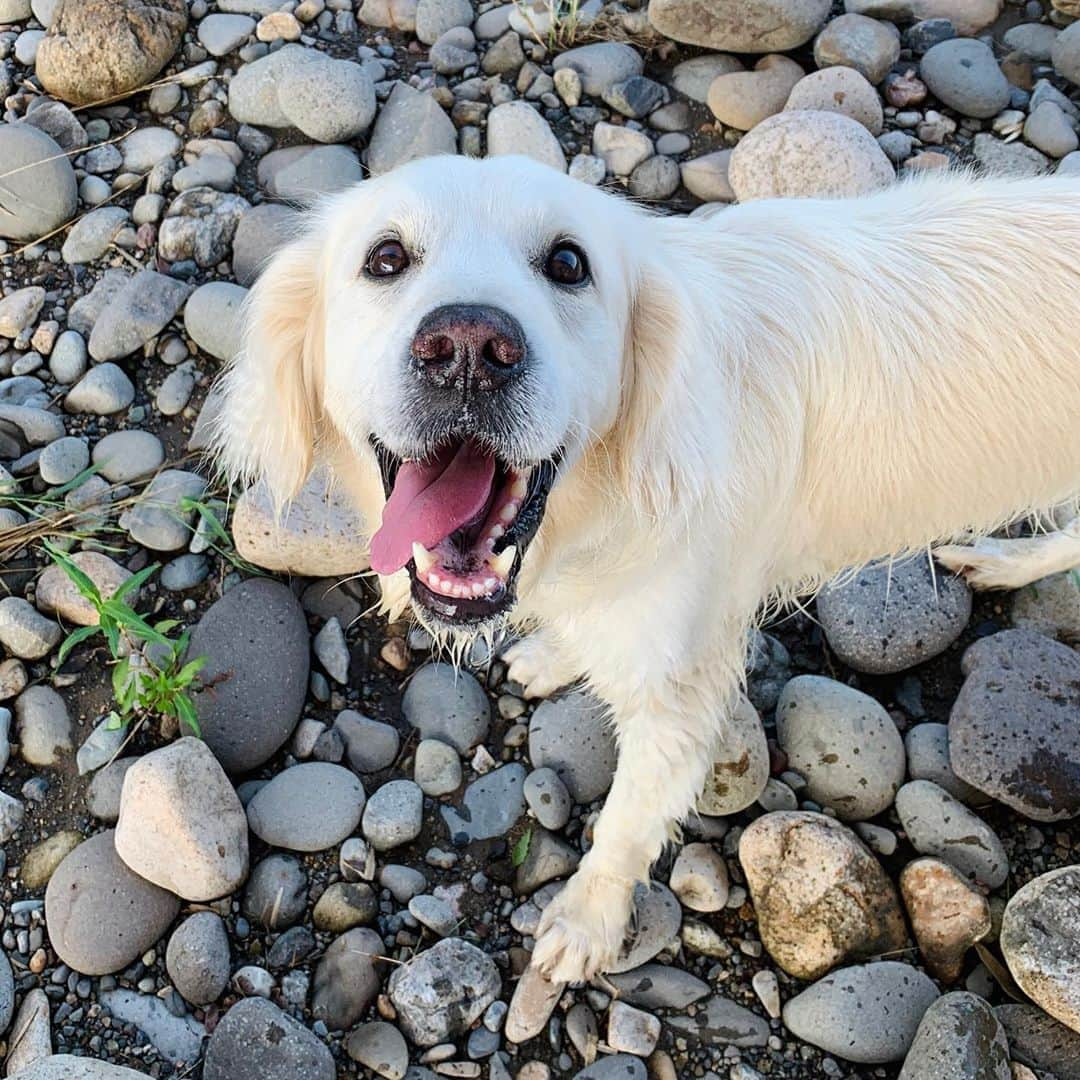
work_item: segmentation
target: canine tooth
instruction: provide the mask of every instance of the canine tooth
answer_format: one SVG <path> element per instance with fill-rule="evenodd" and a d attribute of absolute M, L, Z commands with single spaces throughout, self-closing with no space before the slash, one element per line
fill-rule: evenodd
<path fill-rule="evenodd" d="M 516 499 L 523 500 L 527 494 L 529 475 L 528 473 L 518 474 L 511 488 L 511 493 Z"/>
<path fill-rule="evenodd" d="M 437 563 L 437 557 L 418 542 L 413 542 L 412 547 L 412 551 L 413 557 L 418 573 L 424 574 L 431 570 Z"/>
<path fill-rule="evenodd" d="M 492 526 L 487 535 L 488 539 L 494 541 L 503 535 L 505 531 L 501 524 L 496 524 Z"/>
<path fill-rule="evenodd" d="M 501 553 L 493 558 L 489 564 L 491 568 L 500 579 L 505 580 L 509 575 L 513 566 L 517 552 L 515 545 L 510 545 Z"/>
<path fill-rule="evenodd" d="M 519 503 L 515 500 L 510 500 L 500 511 L 499 517 L 502 521 L 508 524 L 513 521 L 517 514 Z"/>
<path fill-rule="evenodd" d="M 489 577 L 484 579 L 483 584 L 483 589 L 488 593 L 494 591 L 498 584 L 498 579 L 494 577 Z"/>

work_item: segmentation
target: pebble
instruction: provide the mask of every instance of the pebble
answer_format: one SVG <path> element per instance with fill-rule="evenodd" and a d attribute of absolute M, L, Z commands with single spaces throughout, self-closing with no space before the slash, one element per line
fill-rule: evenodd
<path fill-rule="evenodd" d="M 646 201 L 659 201 L 671 197 L 678 188 L 681 178 L 679 166 L 673 159 L 658 154 L 647 159 L 635 168 L 630 175 L 628 185 L 629 192 L 635 198 Z"/>
<path fill-rule="evenodd" d="M 749 131 L 766 119 L 783 110 L 793 88 L 805 75 L 802 67 L 787 57 L 773 54 L 759 60 L 752 71 L 737 71 L 717 76 L 708 90 L 707 104 L 714 116 L 724 125 L 742 131 Z"/>
<path fill-rule="evenodd" d="M 303 916 L 307 901 L 307 876 L 300 862 L 294 857 L 281 854 L 270 854 L 254 866 L 243 896 L 242 910 L 246 916 L 269 930 L 282 930 L 294 924 Z"/>
<path fill-rule="evenodd" d="M 246 772 L 266 762 L 288 740 L 299 719 L 305 699 L 309 666 L 309 636 L 303 612 L 287 586 L 265 579 L 253 579 L 233 587 L 207 611 L 192 633 L 188 655 L 209 657 L 200 674 L 203 682 L 215 681 L 214 693 L 195 695 L 202 737 L 228 772 Z"/>
<path fill-rule="evenodd" d="M 721 995 L 716 995 L 697 1005 L 694 1016 L 674 1015 L 667 1018 L 668 1025 L 678 1032 L 706 1045 L 745 1047 L 762 1047 L 768 1044 L 769 1026 L 765 1020 L 750 1010 Z"/>
<path fill-rule="evenodd" d="M 423 44 L 431 45 L 445 32 L 454 27 L 471 25 L 475 16 L 471 4 L 466 0 L 419 0 L 415 14 L 415 34 Z"/>
<path fill-rule="evenodd" d="M 617 988 L 621 1000 L 646 1009 L 673 1009 L 681 1011 L 708 995 L 710 988 L 706 982 L 681 968 L 657 963 L 647 963 L 622 974 L 612 974 L 604 976 Z"/>
<path fill-rule="evenodd" d="M 631 1054 L 643 1058 L 648 1056 L 656 1047 L 661 1031 L 661 1022 L 657 1017 L 620 1001 L 614 1001 L 609 1009 L 607 1035 L 607 1043 L 615 1052 Z"/>
<path fill-rule="evenodd" d="M 92 358 L 100 363 L 125 357 L 138 350 L 160 333 L 179 312 L 191 291 L 191 287 L 183 282 L 151 270 L 143 270 L 129 278 L 113 293 L 96 319 L 89 340 L 89 351 Z M 134 392 L 131 388 L 126 404 L 130 404 Z M 69 411 L 92 411 L 74 409 L 68 404 Z M 92 369 L 89 377 L 102 368 Z M 114 365 L 109 365 L 110 370 L 119 371 Z M 67 402 L 78 390 L 76 386 Z"/>
<path fill-rule="evenodd" d="M 670 888 L 684 906 L 698 912 L 714 912 L 725 908 L 729 893 L 729 881 L 727 867 L 722 856 L 710 845 L 705 843 L 690 843 L 682 848 L 672 868 L 669 880 Z"/>
<path fill-rule="evenodd" d="M 461 810 L 447 806 L 441 807 L 441 813 L 454 843 L 460 845 L 501 836 L 510 831 L 525 810 L 523 787 L 526 774 L 525 767 L 517 762 L 495 769 L 466 787 Z"/>
<path fill-rule="evenodd" d="M 38 459 L 38 471 L 43 481 L 50 485 L 63 485 L 72 480 L 88 466 L 90 459 L 90 453 L 84 440 L 69 436 L 46 445 Z"/>
<path fill-rule="evenodd" d="M 86 370 L 88 354 L 86 345 L 81 335 L 72 330 L 67 330 L 59 335 L 49 356 L 49 368 L 58 383 L 68 385 L 75 383 Z"/>
<path fill-rule="evenodd" d="M 322 143 L 348 142 L 365 134 L 376 115 L 375 89 L 368 72 L 359 64 L 352 61 L 325 58 L 317 61 L 285 66 L 278 79 L 278 104 L 286 119 L 308 137 Z"/>
<path fill-rule="evenodd" d="M 422 827 L 423 805 L 423 793 L 415 783 L 407 780 L 394 780 L 382 785 L 368 800 L 364 809 L 362 825 L 364 836 L 376 851 L 385 851 L 410 842 L 418 836 Z"/>
<path fill-rule="evenodd" d="M 370 137 L 367 154 L 367 166 L 373 176 L 381 175 L 409 161 L 432 155 L 456 153 L 457 144 L 456 132 L 448 116 L 429 94 L 422 93 L 402 82 L 398 82 L 379 112 Z"/>
<path fill-rule="evenodd" d="M 500 994 L 501 980 L 498 969 L 490 957 L 475 946 L 457 938 L 444 938 L 393 971 L 388 984 L 389 997 L 398 1015 L 398 1022 L 407 1037 L 418 1046 L 431 1047 L 462 1035 Z"/>
<path fill-rule="evenodd" d="M 390 767 L 398 757 L 400 738 L 396 729 L 390 725 L 370 719 L 352 710 L 344 710 L 335 718 L 334 729 L 343 737 L 350 766 L 359 773 L 372 773 Z M 339 678 L 338 682 L 345 683 L 346 678 Z"/>
<path fill-rule="evenodd" d="M 183 470 L 167 469 L 157 473 L 133 505 L 121 516 L 120 523 L 126 529 L 133 540 L 155 551 L 170 552 L 186 548 L 193 531 L 194 510 L 184 508 L 185 501 L 202 499 L 206 488 L 206 480 L 195 473 Z M 204 670 L 200 676 L 204 680 L 210 676 Z M 94 371 L 100 370 L 106 365 L 99 365 Z"/>
<path fill-rule="evenodd" d="M 268 844 L 288 850 L 306 852 L 324 851 L 338 844 L 351 834 L 359 824 L 365 803 L 365 792 L 359 779 L 350 771 L 339 765 L 323 762 L 309 762 L 296 765 L 280 773 L 257 792 L 247 807 L 247 817 L 252 831 Z"/>
<path fill-rule="evenodd" d="M 1001 922 L 1000 946 L 1011 973 L 1022 990 L 1047 1013 L 1074 1031 L 1080 1031 L 1080 883 L 1080 866 L 1072 865 L 1049 871 L 1028 882 L 1010 898 Z"/>
<path fill-rule="evenodd" d="M 415 868 L 401 865 L 389 864 L 383 866 L 379 875 L 379 883 L 385 888 L 389 890 L 391 894 L 399 903 L 406 904 L 412 897 L 424 891 L 427 887 L 427 882 L 423 873 Z"/>
<path fill-rule="evenodd" d="M 313 640 L 313 651 L 326 672 L 340 685 L 347 685 L 350 656 L 343 629 L 336 617 L 330 617 Z"/>
<path fill-rule="evenodd" d="M 1070 120 L 1057 104 L 1051 101 L 1044 101 L 1032 110 L 1024 124 L 1023 133 L 1025 138 L 1039 150 L 1054 158 L 1061 158 L 1077 149 L 1080 144 L 1080 140 Z"/>
<path fill-rule="evenodd" d="M 144 878 L 190 901 L 207 901 L 233 893 L 248 875 L 247 818 L 234 790 L 214 755 L 199 738 L 186 737 L 143 756 L 126 774 L 115 836 L 116 851 L 129 868 Z"/>
<path fill-rule="evenodd" d="M 26 601 L 20 597 L 8 596 L 0 600 L 0 642 L 10 654 L 21 659 L 32 660 L 46 656 L 60 641 L 63 632 L 57 624 L 41 615 Z"/>
<path fill-rule="evenodd" d="M 739 838 L 739 856 L 753 899 L 761 941 L 773 960 L 788 973 L 802 979 L 816 979 L 841 963 L 903 948 L 908 940 L 898 896 L 878 862 L 848 828 L 824 815 L 801 811 L 769 813 L 750 824 Z"/>
<path fill-rule="evenodd" d="M 110 206 L 97 209 L 83 216 L 68 233 L 61 250 L 63 261 L 69 264 L 90 263 L 104 255 L 120 231 L 128 222 L 128 211 L 121 207 Z"/>
<path fill-rule="evenodd" d="M 158 238 L 158 255 L 171 262 L 194 260 L 199 267 L 212 266 L 224 260 L 228 255 L 232 238 L 240 218 L 249 207 L 248 202 L 239 196 L 203 187 L 196 187 L 183 192 L 170 204 L 159 227 Z"/>
<path fill-rule="evenodd" d="M 970 38 L 954 38 L 935 45 L 924 55 L 920 64 L 920 76 L 932 93 L 944 104 L 967 116 L 982 118 L 992 117 L 1008 105 L 1010 96 L 1009 83 L 999 66 L 991 49 L 981 41 Z"/>
<path fill-rule="evenodd" d="M 1051 59 L 1054 69 L 1062 76 L 1074 85 L 1080 86 L 1080 30 L 1076 23 L 1072 23 L 1058 34 L 1051 48 Z"/>
<path fill-rule="evenodd" d="M 873 86 L 857 71 L 849 67 L 833 66 L 801 78 L 793 87 L 786 101 L 785 109 L 832 111 L 856 120 L 875 136 L 882 132 L 883 114 L 881 100 Z"/>
<path fill-rule="evenodd" d="M 683 162 L 681 166 L 681 178 L 684 185 L 691 194 L 705 202 L 717 202 L 728 203 L 734 201 L 735 195 L 729 180 L 730 150 L 720 150 Z"/>
<path fill-rule="evenodd" d="M 819 676 L 807 675 L 794 678 L 783 689 L 776 711 L 777 737 L 790 767 L 806 779 L 809 798 L 834 810 L 842 820 L 867 820 L 888 808 L 904 779 L 905 757 L 903 741 L 891 717 L 875 699 L 842 683 Z"/>
<path fill-rule="evenodd" d="M 12 292 L 0 299 L 0 337 L 17 338 L 35 323 L 42 309 L 46 295 L 44 288 L 37 286 L 29 286 Z"/>
<path fill-rule="evenodd" d="M 296 229 L 299 215 L 293 208 L 275 203 L 262 203 L 251 207 L 241 217 L 233 238 L 232 269 L 239 285 L 250 286 L 256 279 L 267 259 L 290 239 Z M 227 347 L 235 349 L 237 321 L 230 324 L 230 333 L 224 336 L 218 332 L 216 318 L 198 319 L 206 343 L 200 343 L 200 347 L 216 356 Z M 218 291 L 213 299 L 220 315 L 226 291 Z M 185 321 L 192 306 L 190 300 L 185 313 Z M 211 287 L 211 283 L 199 289 L 197 293 Z M 227 344 L 216 344 L 223 341 Z"/>
<path fill-rule="evenodd" d="M 602 704 L 584 692 L 572 692 L 561 697 L 542 701 L 533 714 L 529 729 L 529 758 L 534 768 L 551 768 L 560 778 L 575 801 L 584 804 L 600 797 L 611 787 L 616 761 L 616 747 Z"/>
<path fill-rule="evenodd" d="M 166 952 L 166 966 L 169 977 L 179 993 L 189 1002 L 197 1006 L 206 1005 L 216 1000 L 224 991 L 228 984 L 230 971 L 230 945 L 225 925 L 219 915 L 209 911 L 199 911 L 189 916 L 171 935 Z"/>
<path fill-rule="evenodd" d="M 190 1016 L 175 1016 L 161 999 L 154 995 L 121 988 L 101 993 L 99 998 L 101 1006 L 120 1023 L 133 1025 L 140 1030 L 162 1057 L 179 1066 L 197 1061 L 207 1033 L 203 1025 Z"/>
<path fill-rule="evenodd" d="M 553 66 L 555 73 L 564 68 L 571 68 L 579 74 L 584 93 L 591 97 L 601 98 L 615 85 L 643 73 L 644 65 L 641 55 L 633 47 L 621 42 L 603 41 L 572 48 L 555 56 Z"/>
<path fill-rule="evenodd" d="M 425 795 L 436 797 L 456 791 L 462 783 L 462 767 L 458 752 L 451 746 L 437 739 L 424 739 L 417 745 L 414 757 L 414 779 Z"/>
<path fill-rule="evenodd" d="M 979 640 L 965 652 L 961 666 L 966 679 L 953 706 L 948 729 L 950 765 L 962 780 L 1024 815 L 1039 821 L 1056 821 L 1080 815 L 1080 786 L 1077 782 L 1080 759 L 1080 732 L 1075 721 L 1080 707 L 1080 657 L 1075 650 L 1029 629 L 1010 629 Z"/>
<path fill-rule="evenodd" d="M 658 882 L 654 882 L 650 885 L 639 884 L 634 890 L 634 906 L 635 912 L 634 929 L 624 946 L 619 958 L 608 967 L 608 972 L 617 974 L 630 971 L 653 959 L 677 939 L 682 919 L 682 912 L 678 901 L 669 888 Z"/>
<path fill-rule="evenodd" d="M 27 688 L 15 702 L 17 737 L 22 757 L 30 765 L 41 767 L 53 767 L 61 764 L 73 749 L 71 720 L 64 699 L 48 685 L 38 684 Z M 0 609 L 9 602 L 10 598 L 0 602 Z"/>
<path fill-rule="evenodd" d="M 451 664 L 433 663 L 421 667 L 409 681 L 402 699 L 402 712 L 407 722 L 417 729 L 423 739 L 437 738 L 451 745 L 461 754 L 466 754 L 484 739 L 490 726 L 490 703 L 476 678 L 468 672 L 455 669 Z"/>
<path fill-rule="evenodd" d="M 392 1024 L 380 1021 L 363 1024 L 351 1033 L 345 1043 L 345 1049 L 350 1059 L 365 1067 L 386 1080 L 403 1080 L 408 1070 L 409 1062 L 409 1052 L 404 1037 Z"/>
<path fill-rule="evenodd" d="M 845 13 L 829 21 L 814 42 L 814 58 L 819 68 L 841 65 L 855 69 L 874 85 L 880 83 L 900 56 L 900 36 L 890 23 L 858 13 Z"/>
<path fill-rule="evenodd" d="M 49 135 L 31 124 L 0 124 L 0 157 L 9 175 L 5 177 L 5 212 L 0 222 L 0 237 L 21 241 L 31 241 L 53 231 L 74 216 L 78 201 L 76 178 L 70 161 L 61 148 Z"/>
<path fill-rule="evenodd" d="M 94 774 L 87 791 L 87 808 L 94 817 L 108 824 L 115 824 L 119 816 L 122 788 L 126 773 L 139 758 L 128 757 L 117 759 Z"/>
<path fill-rule="evenodd" d="M 200 43 L 211 56 L 220 57 L 228 55 L 244 44 L 255 30 L 255 20 L 246 15 L 213 13 L 200 20 L 198 28 L 198 38 Z"/>
<path fill-rule="evenodd" d="M 999 838 L 985 822 L 932 781 L 916 780 L 905 784 L 897 793 L 895 805 L 897 814 L 912 846 L 922 854 L 935 856 L 948 862 L 967 877 L 995 889 L 1005 882 L 1009 871 L 1008 857 Z"/>
<path fill-rule="evenodd" d="M 946 724 L 934 723 L 921 723 L 912 727 L 905 736 L 905 743 L 909 778 L 913 780 L 929 780 L 943 788 L 954 797 L 967 804 L 975 805 L 988 801 L 979 791 L 956 776 L 952 769 L 949 748 L 949 729 Z"/>
<path fill-rule="evenodd" d="M 91 837 L 68 855 L 54 872 L 46 890 L 45 913 L 51 945 L 63 962 L 84 975 L 104 975 L 124 969 L 153 945 L 175 918 L 180 906 L 177 897 L 133 874 L 116 854 L 112 830 Z"/>
<path fill-rule="evenodd" d="M 90 369 L 69 392 L 63 402 L 66 412 L 96 415 L 109 415 L 126 409 L 134 400 L 135 388 L 127 374 L 114 363 L 102 363 Z"/>
<path fill-rule="evenodd" d="M 131 429 L 108 433 L 94 445 L 91 457 L 92 462 L 104 478 L 114 484 L 125 484 L 149 475 L 156 471 L 164 461 L 164 448 L 159 438 L 151 432 L 138 429 Z"/>
<path fill-rule="evenodd" d="M 976 995 L 964 992 L 953 992 L 940 997 L 930 1005 L 920 1023 L 913 1043 L 904 1063 L 898 1080 L 918 1080 L 931 1076 L 944 1080 L 966 1080 L 975 1076 L 983 1080 L 1010 1080 L 1009 1047 L 1004 1031 L 989 1005 Z"/>
<path fill-rule="evenodd" d="M 498 105 L 489 113 L 487 135 L 488 156 L 511 154 L 524 155 L 562 172 L 566 172 L 566 158 L 556 136 L 540 112 L 524 101 L 512 101 Z"/>
<path fill-rule="evenodd" d="M 753 5 L 733 4 L 715 7 L 688 0 L 653 0 L 648 12 L 649 20 L 655 30 L 673 40 L 721 51 L 756 53 L 792 49 L 807 42 L 823 24 L 831 7 L 829 0 L 761 0 Z"/>
<path fill-rule="evenodd" d="M 1013 178 L 1021 178 L 1041 175 L 1049 170 L 1050 161 L 1040 152 L 1019 142 L 1006 143 L 987 132 L 981 132 L 975 135 L 973 143 L 974 157 L 986 175 Z"/>
<path fill-rule="evenodd" d="M 311 1013 L 314 1018 L 323 1022 L 332 1030 L 344 1030 L 357 1023 L 379 991 L 380 980 L 377 968 L 385 949 L 379 935 L 370 929 L 359 928 L 351 930 L 337 938 L 325 951 L 315 970 L 312 985 Z"/>
<path fill-rule="evenodd" d="M 787 1002 L 782 1013 L 784 1025 L 796 1036 L 844 1060 L 864 1064 L 880 1064 L 902 1059 L 910 1048 L 921 1020 L 929 1007 L 938 997 L 938 990 L 927 976 L 911 966 L 893 961 L 881 961 L 860 966 L 849 967 L 830 974 Z"/>
<path fill-rule="evenodd" d="M 353 928 L 373 922 L 378 913 L 378 901 L 370 886 L 364 883 L 350 882 L 335 882 L 329 886 L 316 903 L 313 912 L 313 923 L 318 930 L 341 934 Z"/>
<path fill-rule="evenodd" d="M 533 770 L 524 781 L 523 794 L 530 811 L 543 827 L 555 831 L 562 829 L 569 819 L 573 808 L 573 800 L 564 783 L 553 769 L 545 767 Z"/>
<path fill-rule="evenodd" d="M 217 281 L 205 284 L 196 289 L 189 297 L 184 308 L 184 323 L 186 332 L 200 349 L 219 360 L 228 361 L 238 352 L 241 332 L 240 311 L 248 290 L 230 283 Z"/>
<path fill-rule="evenodd" d="M 1005 1030 L 1013 1059 L 1065 1080 L 1076 1080 L 1080 1075 L 1080 1035 L 1046 1014 L 1042 1009 L 1030 1004 L 1010 1004 L 997 1005 L 994 1012 Z"/>
<path fill-rule="evenodd" d="M 40 842 L 30 849 L 23 858 L 20 870 L 20 876 L 26 888 L 33 891 L 44 888 L 47 884 L 60 862 L 84 840 L 82 833 L 72 830 L 62 830 Z M 3 1015 L 3 995 L 0 991 L 0 1019 Z M 3 981 L 2 964 L 0 966 L 0 985 Z M 1 1031 L 4 1024 L 0 1024 Z"/>
<path fill-rule="evenodd" d="M 930 973 L 946 984 L 953 983 L 960 977 L 967 951 L 991 932 L 991 911 L 985 896 L 976 889 L 951 865 L 935 858 L 921 858 L 907 864 L 900 877 L 900 890 L 917 943 Z"/>

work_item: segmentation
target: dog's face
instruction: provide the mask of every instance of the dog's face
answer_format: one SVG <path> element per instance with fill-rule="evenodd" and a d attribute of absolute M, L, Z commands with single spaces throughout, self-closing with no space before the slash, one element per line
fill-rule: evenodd
<path fill-rule="evenodd" d="M 293 487 L 311 456 L 282 426 L 327 425 L 362 459 L 378 461 L 383 491 L 362 508 L 373 528 L 372 565 L 382 575 L 408 568 L 415 603 L 430 624 L 475 628 L 499 619 L 514 602 L 517 574 L 562 469 L 570 468 L 591 442 L 612 430 L 623 396 L 628 331 L 640 267 L 630 253 L 641 250 L 633 235 L 646 219 L 634 207 L 524 158 L 498 158 L 485 161 L 443 157 L 419 161 L 337 196 L 320 209 L 308 236 L 277 255 L 253 290 L 245 350 L 230 376 L 222 441 L 226 458 Z M 298 339 L 283 376 L 276 358 L 282 335 Z M 277 392 L 261 406 L 255 380 L 260 370 Z M 289 446 L 306 459 L 302 465 L 281 461 Z M 299 372 L 300 388 L 287 374 Z"/>

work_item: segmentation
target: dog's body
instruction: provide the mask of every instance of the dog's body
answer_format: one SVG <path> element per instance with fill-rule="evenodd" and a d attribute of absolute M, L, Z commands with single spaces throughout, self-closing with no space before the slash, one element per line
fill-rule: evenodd
<path fill-rule="evenodd" d="M 765 201 L 689 219 L 661 218 L 518 158 L 480 163 L 443 159 L 423 162 L 334 198 L 316 218 L 314 231 L 273 261 L 252 294 L 248 346 L 230 374 L 218 443 L 234 473 L 263 476 L 287 499 L 319 453 L 353 492 L 374 533 L 387 503 L 370 438 L 407 461 L 434 452 L 442 435 L 423 446 L 399 413 L 425 409 L 414 362 L 399 361 L 426 307 L 456 302 L 495 304 L 521 321 L 529 349 L 524 375 L 504 393 L 513 431 L 479 430 L 514 467 L 557 453 L 558 474 L 533 546 L 525 540 L 505 589 L 509 622 L 532 633 L 508 651 L 511 675 L 537 696 L 582 677 L 611 705 L 619 744 L 619 766 L 588 855 L 544 916 L 534 958 L 557 980 L 577 980 L 605 967 L 622 946 L 633 891 L 700 792 L 743 678 L 747 633 L 765 604 L 814 590 L 847 566 L 988 532 L 1016 517 L 1071 502 L 1080 494 L 1080 340 L 1072 310 L 1080 279 L 1080 181 L 937 179 L 905 184 L 857 201 Z M 549 293 L 514 261 L 540 235 L 572 235 L 596 271 L 576 292 Z M 392 285 L 352 284 L 351 268 L 390 223 L 416 264 Z M 399 608 L 411 591 L 422 618 L 448 626 L 413 564 L 382 579 L 388 608 Z M 441 398 L 428 426 L 471 439 L 468 379 L 459 415 Z M 1080 558 L 1067 533 L 1043 566 Z M 952 565 L 964 565 L 966 548 L 949 548 Z"/>

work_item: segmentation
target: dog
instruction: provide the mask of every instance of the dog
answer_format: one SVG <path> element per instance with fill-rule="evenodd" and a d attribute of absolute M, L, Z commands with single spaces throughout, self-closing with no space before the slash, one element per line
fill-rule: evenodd
<path fill-rule="evenodd" d="M 439 639 L 463 641 L 508 627 L 521 636 L 505 655 L 511 677 L 537 698 L 581 678 L 610 706 L 619 753 L 614 781 L 579 869 L 544 911 L 532 962 L 559 983 L 588 979 L 618 957 L 632 912 L 632 893 L 697 800 L 743 684 L 748 635 L 765 608 L 817 590 L 846 567 L 992 532 L 1013 518 L 1075 503 L 1080 492 L 1080 342 L 1072 307 L 1080 288 L 1080 179 L 925 178 L 855 199 L 761 200 L 699 217 L 662 216 L 521 157 L 423 159 L 328 198 L 309 215 L 306 231 L 271 259 L 247 298 L 245 345 L 225 375 L 214 444 L 233 480 L 263 480 L 284 505 L 318 461 L 350 491 L 365 521 L 387 611 L 411 610 Z M 1077 522 L 1007 579 L 1080 561 Z M 947 565 L 974 569 L 995 553 L 954 545 L 943 550 Z"/>

